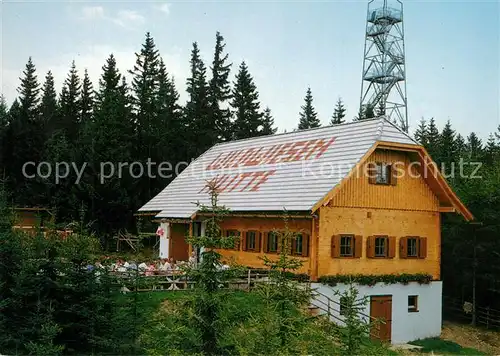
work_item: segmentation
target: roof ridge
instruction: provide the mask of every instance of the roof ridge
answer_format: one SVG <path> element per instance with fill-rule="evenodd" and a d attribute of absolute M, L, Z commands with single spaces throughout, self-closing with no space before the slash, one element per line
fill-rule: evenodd
<path fill-rule="evenodd" d="M 239 139 L 222 142 L 217 143 L 212 147 L 230 144 L 237 142 L 241 142 L 249 140 L 253 140 L 261 138 L 267 138 L 295 134 L 311 131 L 330 129 L 334 127 L 362 124 L 367 122 L 372 121 L 380 120 L 380 116 L 375 118 L 366 119 L 358 121 L 345 122 L 341 124 L 336 124 L 323 126 L 312 128 L 307 129 L 295 130 L 288 132 L 284 132 L 273 134 L 260 136 L 256 136 L 248 138 Z"/>

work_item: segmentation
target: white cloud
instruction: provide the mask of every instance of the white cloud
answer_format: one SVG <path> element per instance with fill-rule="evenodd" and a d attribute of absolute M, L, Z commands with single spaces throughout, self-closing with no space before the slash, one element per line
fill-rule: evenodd
<path fill-rule="evenodd" d="M 121 10 L 118 12 L 116 17 L 111 19 L 113 22 L 123 27 L 126 27 L 131 24 L 142 24 L 146 21 L 145 20 L 144 16 L 141 15 L 135 11 L 129 10 Z"/>
<path fill-rule="evenodd" d="M 170 4 L 168 3 L 163 3 L 162 5 L 158 6 L 158 11 L 159 9 L 162 13 L 163 12 L 168 15 L 170 14 Z"/>
<path fill-rule="evenodd" d="M 111 22 L 122 27 L 128 27 L 139 24 L 143 24 L 145 21 L 145 17 L 140 14 L 136 11 L 130 10 L 122 10 L 118 11 L 115 15 L 106 15 L 104 7 L 99 6 L 82 7 L 81 14 L 82 12 L 81 19 L 87 21 L 99 20 L 103 20 Z"/>
<path fill-rule="evenodd" d="M 100 6 L 91 6 L 89 7 L 83 7 L 82 10 L 82 19 L 86 20 L 90 20 L 101 19 L 105 18 L 104 13 L 104 8 Z"/>

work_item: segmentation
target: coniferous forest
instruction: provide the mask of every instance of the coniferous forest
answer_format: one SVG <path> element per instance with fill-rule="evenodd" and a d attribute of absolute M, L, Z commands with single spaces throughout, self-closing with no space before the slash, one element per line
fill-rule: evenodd
<path fill-rule="evenodd" d="M 55 213 L 57 222 L 66 223 L 83 218 L 99 236 L 109 237 L 120 228 L 135 229 L 134 212 L 167 185 L 185 166 L 177 166 L 178 162 L 189 162 L 217 142 L 277 133 L 270 107 L 260 102 L 257 86 L 246 63 L 232 63 L 222 34 L 216 33 L 213 57 L 208 64 L 203 62 L 197 42 L 192 45 L 189 77 L 186 82 L 188 98 L 187 103 L 181 103 L 174 79 L 163 61 L 152 36 L 147 32 L 144 42 L 136 55 L 136 64 L 126 73 L 119 73 L 114 55 L 110 54 L 103 65 L 99 83 L 92 83 L 86 71 L 72 64 L 60 93 L 56 91 L 52 73 L 37 73 L 35 62 L 30 58 L 26 64 L 20 80 L 17 99 L 8 105 L 2 97 L 0 104 L 0 176 L 6 188 L 10 205 L 21 207 L 48 207 Z M 475 270 L 478 303 L 500 309 L 500 148 L 500 127 L 484 142 L 473 132 L 465 136 L 455 131 L 451 120 L 440 130 L 433 119 L 422 119 L 414 131 L 414 138 L 426 147 L 460 197 L 481 225 L 465 224 L 461 218 L 447 214 L 443 217 L 442 266 L 445 294 L 464 300 L 471 300 L 472 278 Z M 171 175 L 162 177 L 153 166 L 156 178 L 141 173 L 139 165 L 108 177 L 100 176 L 102 162 L 140 162 L 144 168 L 151 162 L 165 162 L 171 162 Z M 311 88 L 307 88 L 303 105 L 297 102 L 297 129 L 305 129 L 320 126 L 320 120 L 314 107 Z M 71 162 L 75 165 L 60 166 L 66 176 L 57 182 L 53 174 L 46 179 L 40 177 L 47 173 L 47 165 L 37 174 L 35 165 L 24 166 L 26 162 L 38 163 L 44 161 L 54 170 L 57 162 Z M 339 98 L 332 106 L 331 125 L 347 122 L 343 101 Z M 358 113 L 356 120 L 373 117 L 373 113 Z M 457 173 L 461 170 L 478 178 L 466 178 Z"/>

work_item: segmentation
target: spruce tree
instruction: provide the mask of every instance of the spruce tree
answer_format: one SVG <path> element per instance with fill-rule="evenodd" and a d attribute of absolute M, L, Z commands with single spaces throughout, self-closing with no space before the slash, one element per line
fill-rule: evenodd
<path fill-rule="evenodd" d="M 189 143 L 186 139 L 186 131 L 184 119 L 181 108 L 178 103 L 179 95 L 175 86 L 174 80 L 169 75 L 165 66 L 164 62 L 160 59 L 159 72 L 159 86 L 156 99 L 157 107 L 156 111 L 157 117 L 153 134 L 155 134 L 155 147 L 152 159 L 157 162 L 163 162 L 167 156 L 173 162 L 185 160 L 185 153 L 181 148 L 189 146 Z M 153 190 L 155 193 L 160 191 L 171 179 L 161 177 L 153 182 Z"/>
<path fill-rule="evenodd" d="M 336 125 L 341 124 L 345 122 L 344 118 L 346 115 L 346 110 L 343 103 L 342 99 L 339 97 L 336 104 L 330 123 L 332 125 Z"/>
<path fill-rule="evenodd" d="M 455 136 L 456 134 L 454 130 L 452 129 L 450 121 L 448 120 L 443 129 L 439 138 L 439 145 L 438 158 L 440 161 L 440 163 L 446 163 L 448 164 L 455 161 L 456 157 L 456 149 Z"/>
<path fill-rule="evenodd" d="M 33 122 L 38 120 L 38 106 L 40 99 L 39 95 L 40 89 L 36 74 L 36 68 L 30 56 L 23 72 L 23 77 L 19 78 L 21 82 L 19 89 L 18 87 L 20 105 L 22 118 L 26 122 Z"/>
<path fill-rule="evenodd" d="M 61 130 L 66 136 L 69 141 L 77 141 L 79 130 L 81 103 L 80 99 L 81 87 L 80 78 L 79 78 L 77 69 L 74 61 L 73 61 L 68 75 L 63 85 L 60 100 L 60 123 L 56 129 Z"/>
<path fill-rule="evenodd" d="M 366 119 L 370 119 L 375 117 L 375 114 L 373 106 L 369 105 L 367 105 L 365 110 L 364 113 L 364 118 Z"/>
<path fill-rule="evenodd" d="M 423 118 L 421 118 L 419 125 L 416 130 L 414 136 L 416 141 L 420 144 L 426 147 L 428 143 L 428 129 L 426 120 Z"/>
<path fill-rule="evenodd" d="M 466 147 L 468 154 L 468 158 L 472 160 L 476 160 L 481 158 L 483 155 L 483 145 L 481 139 L 473 132 L 471 132 L 467 138 L 467 142 Z M 457 136 L 457 140 L 458 142 L 458 138 Z"/>
<path fill-rule="evenodd" d="M 206 67 L 201 57 L 197 42 L 194 42 L 191 54 L 190 67 L 191 65 L 191 74 L 187 81 L 187 90 L 189 97 L 184 110 L 189 130 L 189 138 L 191 143 L 190 156 L 188 159 L 195 158 L 212 146 L 218 139 L 218 131 L 215 121 L 215 117 L 211 114 L 210 91 L 206 76 Z"/>
<path fill-rule="evenodd" d="M 467 145 L 465 140 L 461 134 L 457 134 L 455 141 L 456 157 L 458 159 L 459 159 L 464 156 L 467 150 Z"/>
<path fill-rule="evenodd" d="M 129 207 L 135 206 L 132 202 L 132 189 L 136 190 L 134 182 L 130 176 L 128 167 L 122 170 L 121 178 L 116 173 L 107 179 L 100 179 L 100 162 L 133 162 L 134 129 L 129 100 L 127 86 L 117 68 L 115 56 L 110 55 L 102 69 L 103 70 L 99 83 L 99 89 L 96 96 L 96 103 L 94 111 L 94 119 L 85 123 L 85 146 L 88 147 L 85 159 L 89 164 L 84 184 L 86 191 L 90 193 L 88 199 L 92 219 L 99 219 L 103 233 L 109 233 L 123 226 L 124 221 L 131 222 L 133 210 Z M 109 173 L 112 168 L 108 164 L 107 171 L 101 173 Z M 115 164 L 114 169 L 118 169 Z"/>
<path fill-rule="evenodd" d="M 259 94 L 258 94 L 256 86 L 245 62 L 243 61 L 239 67 L 239 71 L 236 76 L 236 80 L 233 87 L 233 97 L 231 105 L 235 116 L 234 127 L 234 139 L 240 139 L 259 136 L 259 127 L 262 126 L 263 120 L 263 114 L 260 110 Z"/>
<path fill-rule="evenodd" d="M 275 134 L 277 130 L 278 129 L 274 127 L 274 119 L 272 116 L 271 111 L 269 107 L 267 107 L 264 111 L 262 122 L 263 122 L 262 126 L 262 130 L 260 131 L 260 135 L 270 135 Z"/>
<path fill-rule="evenodd" d="M 299 130 L 314 128 L 321 126 L 319 119 L 317 118 L 317 114 L 313 106 L 313 100 L 312 93 L 310 87 L 307 88 L 305 99 L 304 97 L 305 105 L 301 106 L 300 119 L 298 127 Z"/>
<path fill-rule="evenodd" d="M 45 80 L 42 91 L 43 92 L 39 110 L 40 110 L 41 119 L 45 128 L 45 133 L 44 137 L 46 138 L 50 137 L 52 133 L 55 129 L 58 122 L 57 118 L 59 113 L 59 109 L 57 99 L 57 94 L 55 88 L 54 79 L 51 71 L 48 71 Z"/>
<path fill-rule="evenodd" d="M 94 103 L 94 91 L 92 83 L 89 77 L 87 69 L 84 70 L 84 76 L 82 84 L 81 97 L 81 111 L 80 120 L 82 123 L 86 121 L 91 119 L 92 115 L 92 111 Z"/>
<path fill-rule="evenodd" d="M 4 159 L 6 148 L 7 136 L 9 118 L 7 105 L 3 95 L 0 95 L 0 180 L 6 175 L 5 166 L 5 157 Z"/>
<path fill-rule="evenodd" d="M 489 165 L 493 165 L 497 159 L 499 155 L 500 147 L 499 143 L 498 145 L 494 134 L 490 134 L 487 141 L 486 145 L 484 149 L 484 153 L 486 162 Z"/>
<path fill-rule="evenodd" d="M 435 122 L 434 118 L 431 118 L 429 122 L 428 128 L 427 141 L 427 145 L 426 147 L 428 152 L 434 160 L 438 159 L 439 149 L 439 140 L 440 134 Z"/>
<path fill-rule="evenodd" d="M 385 104 L 384 100 L 381 100 L 377 108 L 376 115 L 377 117 L 386 115 L 386 102 Z"/>
<path fill-rule="evenodd" d="M 139 53 L 136 53 L 136 63 L 133 69 L 129 72 L 132 76 L 132 80 L 131 87 L 132 91 L 131 96 L 134 119 L 136 125 L 137 143 L 134 155 L 135 160 L 146 164 L 147 160 L 152 158 L 152 154 L 154 150 L 156 133 L 155 132 L 156 127 L 155 122 L 157 118 L 156 109 L 157 105 L 156 101 L 158 88 L 158 74 L 160 57 L 153 38 L 147 31 L 145 40 Z M 154 193 L 152 178 L 147 175 L 140 180 L 138 196 L 139 194 L 138 204 L 142 204 L 153 197 Z M 116 89 L 110 89 L 114 92 Z"/>
<path fill-rule="evenodd" d="M 228 54 L 224 52 L 225 47 L 224 38 L 218 31 L 216 34 L 216 42 L 214 54 L 214 57 L 211 68 L 212 76 L 209 83 L 209 93 L 211 114 L 215 123 L 217 130 L 217 141 L 229 141 L 232 137 L 231 112 L 228 107 L 224 108 L 231 98 L 231 89 L 229 80 L 229 76 L 232 63 L 227 63 L 228 59 Z"/>
<path fill-rule="evenodd" d="M 8 132 L 11 147 L 6 158 L 7 162 L 7 171 L 11 184 L 10 189 L 17 204 L 31 206 L 35 205 L 40 203 L 40 188 L 33 179 L 25 177 L 22 169 L 25 162 L 33 161 L 37 162 L 41 159 L 43 151 L 43 125 L 39 115 L 40 89 L 36 74 L 36 69 L 30 57 L 26 66 L 18 91 L 20 95 L 19 102 L 15 101 L 9 113 L 11 123 Z M 34 169 L 30 170 L 28 169 L 26 173 L 30 175 L 34 173 Z"/>

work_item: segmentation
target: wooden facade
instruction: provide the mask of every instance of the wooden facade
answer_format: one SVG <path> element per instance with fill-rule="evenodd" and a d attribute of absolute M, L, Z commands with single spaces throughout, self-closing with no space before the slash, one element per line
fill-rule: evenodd
<path fill-rule="evenodd" d="M 413 150 L 397 147 L 374 147 L 347 177 L 321 200 L 314 209 L 288 221 L 289 230 L 302 233 L 302 254 L 297 256 L 305 262 L 299 273 L 308 273 L 314 280 L 323 275 L 353 274 L 365 274 L 424 273 L 432 275 L 434 280 L 440 280 L 441 225 L 441 212 L 456 210 L 445 208 L 454 204 L 448 192 L 441 190 L 440 177 L 430 179 L 419 174 L 422 168 L 413 163 L 421 162 L 421 156 L 415 146 Z M 278 255 L 268 251 L 269 232 L 284 229 L 284 222 L 279 213 L 272 215 L 256 212 L 251 215 L 235 214 L 224 219 L 221 226 L 224 233 L 239 234 L 241 238 L 237 249 L 220 249 L 226 263 L 233 261 L 246 266 L 256 268 L 263 268 L 262 255 Z M 366 175 L 374 165 L 390 166 L 387 181 L 382 185 Z M 192 250 L 180 243 L 181 234 L 189 231 L 188 224 L 173 229 L 173 244 L 179 247 L 171 249 L 178 256 L 180 249 Z M 247 235 L 253 238 L 251 249 L 247 245 Z M 203 221 L 203 215 L 194 215 L 193 219 Z M 397 161 L 399 175 L 393 168 Z M 471 217 L 470 213 L 465 210 L 464 217 Z"/>

